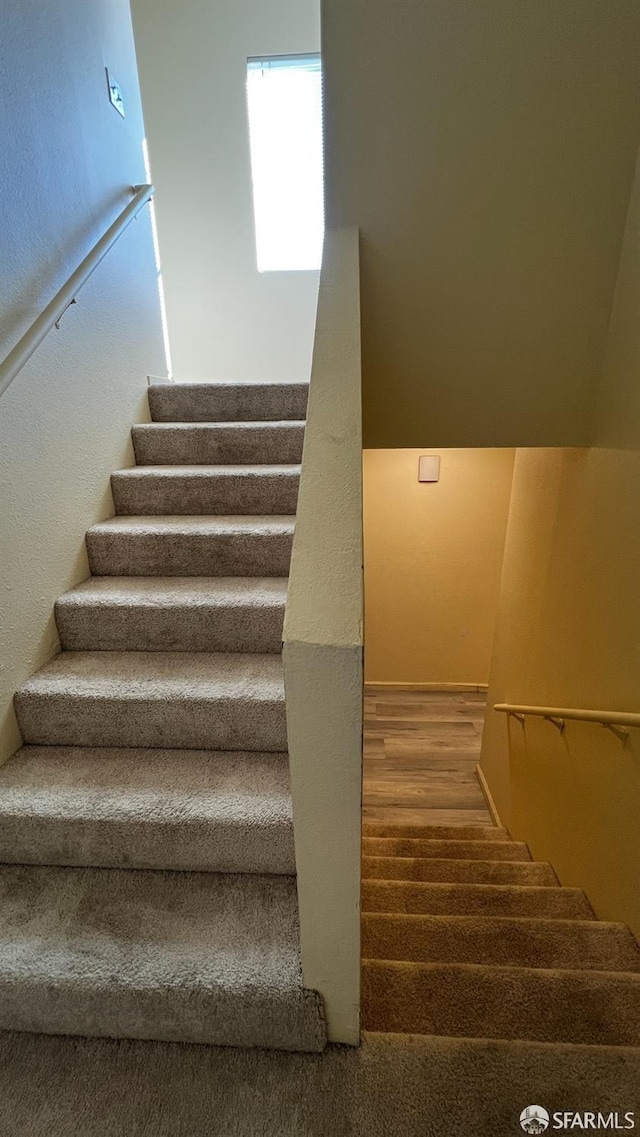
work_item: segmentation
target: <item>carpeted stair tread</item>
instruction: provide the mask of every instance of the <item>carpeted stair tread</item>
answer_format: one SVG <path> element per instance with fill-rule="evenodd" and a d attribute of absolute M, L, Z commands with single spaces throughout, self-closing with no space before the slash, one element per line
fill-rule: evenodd
<path fill-rule="evenodd" d="M 481 841 L 510 841 L 507 829 L 489 826 L 471 826 L 405 825 L 399 825 L 374 822 L 365 822 L 362 829 L 364 838 L 414 838 L 426 840 Z"/>
<path fill-rule="evenodd" d="M 619 1113 L 619 1125 L 625 1125 L 623 1111 L 635 1109 L 637 1130 L 640 1078 L 640 1049 L 364 1032 L 361 1047 L 329 1046 L 322 1057 L 203 1046 L 178 1046 L 157 1042 L 57 1037 L 7 1032 L 0 1039 L 0 1131 L 4 1137 L 466 1137 L 523 1137 L 518 1119 L 525 1103 L 542 1102 L 550 1109 Z M 564 1128 L 564 1137 L 584 1135 L 583 1127 Z M 552 1121 L 546 1137 L 556 1137 Z M 608 1137 L 616 1136 L 608 1120 Z"/>
<path fill-rule="evenodd" d="M 364 1030 L 483 1038 L 522 1039 L 546 1042 L 568 1042 L 591 1045 L 640 1046 L 640 977 L 639 973 L 525 968 L 467 964 L 417 963 L 394 961 L 364 960 L 362 980 Z"/>
<path fill-rule="evenodd" d="M 362 953 L 365 958 L 420 962 L 473 963 L 520 967 L 620 971 L 640 971 L 640 950 L 629 930 L 622 924 L 591 921 L 469 915 L 423 915 L 364 913 L 362 923 Z"/>
<path fill-rule="evenodd" d="M 218 872 L 295 874 L 291 797 L 287 754 L 280 753 L 54 747 L 25 747 L 0 769 L 0 861 L 12 863 L 139 868 Z"/>
<path fill-rule="evenodd" d="M 15 709 L 24 742 L 41 745 L 150 747 L 282 751 L 287 748 L 282 661 L 278 655 L 138 652 L 63 652 L 24 683 L 15 696 Z"/>
<path fill-rule="evenodd" d="M 87 532 L 86 539 L 91 572 L 96 575 L 149 576 L 288 576 L 295 521 L 291 516 L 188 516 L 172 515 L 151 517 L 140 515 L 114 518 L 95 525 Z"/>
<path fill-rule="evenodd" d="M 155 421 L 218 421 L 299 420 L 305 418 L 309 386 L 306 382 L 217 381 L 208 383 L 175 383 L 150 385 L 148 393 L 151 418 Z"/>
<path fill-rule="evenodd" d="M 288 582 L 286 578 L 225 577 L 92 577 L 65 594 L 55 603 L 56 620 L 62 646 L 66 650 L 233 652 L 280 653 Z"/>
<path fill-rule="evenodd" d="M 457 915 L 536 916 L 553 919 L 596 920 L 585 894 L 580 889 L 553 887 L 539 887 L 530 885 L 470 884 L 368 879 L 362 881 L 362 911 L 367 912 L 378 912 Z"/>
<path fill-rule="evenodd" d="M 199 466 L 139 466 L 112 473 L 111 484 L 116 513 L 122 515 L 163 515 L 270 514 L 293 515 L 296 510 L 300 470 L 300 465 Z"/>
<path fill-rule="evenodd" d="M 132 429 L 137 466 L 111 475 L 116 516 L 91 528 L 85 537 L 92 578 L 72 589 L 55 604 L 62 652 L 23 684 L 14 698 L 18 724 L 26 745 L 0 770 L 0 975 L 0 1030 L 320 1051 L 327 1041 L 321 997 L 302 985 L 281 645 L 306 413 L 307 384 L 220 384 L 153 387 L 148 398 L 155 422 Z"/>
<path fill-rule="evenodd" d="M 259 1046 L 320 1051 L 325 1044 L 325 1032 L 317 994 L 303 990 L 298 945 L 297 902 L 294 878 L 286 877 L 13 866 L 0 868 L 0 1028 L 25 1031 L 187 1041 L 218 1045 Z"/>
<path fill-rule="evenodd" d="M 262 422 L 232 422 L 202 423 L 182 422 L 140 424 L 132 427 L 132 438 L 136 461 L 138 465 L 244 464 L 301 463 L 305 421 L 281 421 Z"/>
<path fill-rule="evenodd" d="M 530 861 L 531 857 L 526 844 L 511 841 L 499 842 L 490 842 L 478 840 L 463 841 L 451 840 L 421 840 L 406 838 L 374 838 L 364 837 L 362 843 L 363 855 L 369 857 L 392 857 L 456 859 L 502 860 L 513 861 Z"/>
<path fill-rule="evenodd" d="M 362 875 L 364 879 L 373 879 L 498 884 L 516 884 L 546 886 L 558 886 L 558 881 L 550 865 L 546 862 L 454 859 L 417 859 L 406 857 L 376 857 L 364 856 L 362 863 Z"/>

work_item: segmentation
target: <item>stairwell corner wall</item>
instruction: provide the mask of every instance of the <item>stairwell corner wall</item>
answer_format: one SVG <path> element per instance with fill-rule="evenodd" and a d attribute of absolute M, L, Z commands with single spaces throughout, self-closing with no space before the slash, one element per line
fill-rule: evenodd
<path fill-rule="evenodd" d="M 247 57 L 315 53 L 320 47 L 320 0 L 137 0 L 131 2 L 152 173 L 157 190 L 156 207 L 172 358 L 177 381 L 243 380 L 249 379 L 309 381 L 319 275 L 318 270 L 259 272 L 257 265 L 246 91 Z"/>
<path fill-rule="evenodd" d="M 638 487 L 640 479 L 640 160 L 629 208 L 600 390 L 595 445 L 587 448 L 525 448 L 517 451 L 489 691 L 489 707 L 500 702 L 640 712 L 638 677 L 640 670 L 640 540 Z M 535 858 L 550 860 L 563 885 L 584 887 L 599 919 L 625 922 L 640 937 L 640 891 L 637 884 L 640 859 L 640 732 L 633 728 L 625 741 L 594 723 L 568 721 L 562 734 L 544 719 L 530 718 L 523 724 L 489 710 L 484 732 L 481 765 L 501 816 L 515 838 L 528 841 Z"/>
<path fill-rule="evenodd" d="M 357 229 L 328 230 L 325 239 L 301 480 L 284 628 L 284 660 L 288 741 L 291 774 L 304 984 L 323 996 L 330 1041 L 357 1045 L 359 1040 L 360 962 L 360 853 L 361 825 L 363 648 L 362 488 L 359 273 L 359 239 Z"/>
<path fill-rule="evenodd" d="M 86 527 L 114 512 L 107 480 L 112 469 L 131 464 L 130 425 L 147 417 L 146 373 L 164 374 L 165 366 L 157 276 L 149 211 L 145 207 L 98 267 L 58 330 L 51 331 L 2 396 L 0 407 L 0 531 L 3 537 L 0 564 L 0 762 L 8 759 L 21 742 L 12 706 L 14 690 L 60 648 L 52 614 L 55 598 L 89 574 L 84 543 Z M 0 165 L 0 227 L 2 234 L 0 324 L 0 359 L 7 355 L 130 199 L 132 186 L 146 182 L 143 151 L 144 131 L 128 0 L 84 0 L 81 9 L 75 0 L 50 0 L 45 5 L 3 0 L 0 70 L 3 76 L 2 161 Z M 123 119 L 109 102 L 105 66 L 123 89 L 126 115 Z"/>

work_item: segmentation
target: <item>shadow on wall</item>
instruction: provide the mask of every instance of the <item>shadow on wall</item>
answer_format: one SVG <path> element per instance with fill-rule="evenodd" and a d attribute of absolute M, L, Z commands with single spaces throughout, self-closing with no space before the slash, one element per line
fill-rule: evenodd
<path fill-rule="evenodd" d="M 516 457 L 489 693 L 489 704 L 502 703 L 639 712 L 637 676 L 640 672 L 640 606 L 637 593 L 640 558 L 637 487 L 640 483 L 640 450 L 520 450 Z M 640 898 L 637 881 L 640 841 L 637 818 L 640 807 L 640 753 L 633 731 L 627 746 L 598 724 L 568 723 L 563 734 L 545 720 L 527 719 L 524 730 L 517 721 L 506 722 L 503 713 L 487 713 L 481 764 L 502 821 L 516 838 L 528 841 L 536 858 L 550 860 L 564 885 L 576 884 L 586 889 L 599 918 L 624 920 L 640 935 Z"/>
<path fill-rule="evenodd" d="M 626 743 L 597 724 L 568 721 L 562 734 L 552 723 L 528 718 L 524 726 L 512 718 L 503 728 L 508 734 L 511 780 L 510 828 L 513 835 L 528 840 L 535 856 L 549 854 L 564 886 L 585 887 L 599 918 L 627 921 L 640 938 L 640 900 L 638 896 L 637 876 L 640 863 L 640 830 L 637 819 L 640 796 L 640 731 L 632 730 Z"/>
<path fill-rule="evenodd" d="M 50 333 L 2 397 L 0 415 L 0 532 L 2 536 L 0 650 L 0 762 L 21 744 L 11 705 L 16 688 L 58 649 L 52 614 L 56 598 L 88 574 L 83 537 L 88 526 L 113 512 L 108 479 L 112 469 L 131 464 L 130 423 L 146 418 L 145 375 L 164 373 L 163 345 L 150 217 L 146 210 L 128 228 L 82 290 L 80 299 L 57 332 Z M 128 0 L 85 0 L 79 22 L 76 4 L 61 0 L 39 5 L 3 0 L 0 60 L 11 110 L 3 124 L 3 159 L 0 170 L 3 245 L 2 276 L 3 327 L 12 330 L 7 352 L 122 208 L 130 201 L 132 185 L 145 182 L 142 146 L 144 133 Z M 105 75 L 106 59 L 126 94 L 126 120 L 110 105 Z"/>

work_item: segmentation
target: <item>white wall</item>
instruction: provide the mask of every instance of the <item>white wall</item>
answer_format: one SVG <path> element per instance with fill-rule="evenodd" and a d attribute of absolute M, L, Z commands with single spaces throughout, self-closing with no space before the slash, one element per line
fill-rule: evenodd
<path fill-rule="evenodd" d="M 246 57 L 319 51 L 319 0 L 142 0 L 131 1 L 153 176 L 157 189 L 158 224 L 174 375 L 178 381 L 226 378 L 309 379 L 318 284 L 318 272 L 257 273 L 246 101 Z"/>
<path fill-rule="evenodd" d="M 156 277 L 149 217 L 147 210 L 132 224 L 80 294 L 78 304 L 67 313 L 60 331 L 51 333 L 0 400 L 0 759 L 5 759 L 20 742 L 10 702 L 15 688 L 58 647 L 51 607 L 59 593 L 88 574 L 83 539 L 87 526 L 112 512 L 107 480 L 113 467 L 131 464 L 128 435 L 131 422 L 145 416 L 146 373 L 165 373 Z M 3 0 L 0 45 L 2 112 L 0 124 L 0 359 L 4 357 L 131 196 L 130 187 L 145 180 L 142 150 L 143 128 L 128 0 Z M 122 84 L 127 117 L 123 120 L 107 101 L 106 65 Z"/>
<path fill-rule="evenodd" d="M 361 234 L 363 393 L 363 429 L 365 447 L 582 445 L 590 442 L 593 407 L 602 361 L 640 129 L 640 5 L 630 0 L 323 0 L 323 59 L 325 80 L 327 219 L 329 225 L 359 225 Z"/>
<path fill-rule="evenodd" d="M 292 790 L 304 984 L 323 996 L 330 1041 L 359 1044 L 360 964 L 360 854 L 362 765 L 363 613 L 359 259 L 357 230 L 326 232 L 299 498 L 283 636 L 288 739 Z"/>

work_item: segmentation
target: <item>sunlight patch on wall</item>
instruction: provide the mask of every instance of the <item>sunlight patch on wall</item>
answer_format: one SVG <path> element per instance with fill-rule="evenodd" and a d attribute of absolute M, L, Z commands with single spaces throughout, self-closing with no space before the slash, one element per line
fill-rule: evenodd
<path fill-rule="evenodd" d="M 149 202 L 155 263 L 157 275 L 157 283 L 161 318 L 164 352 L 168 378 L 172 378 L 173 374 L 168 329 L 162 272 L 155 207 L 155 202 L 153 198 Z M 142 148 L 146 180 L 148 184 L 153 184 L 149 155 L 147 138 L 142 140 Z"/>

